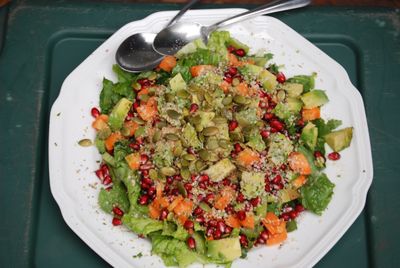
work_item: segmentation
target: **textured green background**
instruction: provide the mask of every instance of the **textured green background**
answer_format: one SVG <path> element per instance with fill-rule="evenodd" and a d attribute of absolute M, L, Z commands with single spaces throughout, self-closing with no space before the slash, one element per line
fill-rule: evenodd
<path fill-rule="evenodd" d="M 7 7 L 0 10 L 0 119 L 2 130 L 0 134 L 0 207 L 2 215 L 0 222 L 0 267 L 104 267 L 109 266 L 78 238 L 66 225 L 50 192 L 47 159 L 47 146 L 48 124 L 50 107 L 57 96 L 62 82 L 69 73 L 112 33 L 127 22 L 143 18 L 156 11 L 178 9 L 178 5 L 144 4 L 110 4 L 86 1 L 78 5 L 78 1 L 39 1 L 15 1 Z M 310 40 L 343 65 L 349 73 L 352 81 L 362 93 L 366 107 L 374 160 L 374 181 L 369 193 L 366 208 L 357 220 L 329 253 L 318 263 L 317 267 L 400 267 L 398 252 L 400 248 L 399 216 L 400 200 L 397 193 L 400 186 L 400 139 L 397 135 L 400 131 L 400 20 L 399 11 L 383 9 L 316 8 L 275 15 L 280 19 Z M 228 7 L 203 5 L 198 8 Z"/>

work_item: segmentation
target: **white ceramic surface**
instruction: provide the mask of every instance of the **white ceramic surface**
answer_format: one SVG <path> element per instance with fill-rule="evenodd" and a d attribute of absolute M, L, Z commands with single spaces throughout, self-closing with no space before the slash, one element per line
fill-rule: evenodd
<path fill-rule="evenodd" d="M 324 118 L 336 118 L 343 121 L 343 127 L 354 126 L 354 136 L 351 147 L 341 153 L 342 159 L 336 162 L 329 161 L 326 171 L 331 180 L 336 184 L 334 196 L 328 208 L 321 217 L 306 213 L 300 217 L 297 231 L 290 233 L 286 242 L 281 246 L 256 248 L 250 251 L 247 258 L 235 261 L 232 267 L 310 267 L 317 263 L 333 246 L 352 224 L 364 207 L 367 192 L 372 181 L 373 171 L 370 145 L 366 118 L 362 99 L 358 91 L 351 83 L 345 70 L 336 62 L 289 27 L 275 18 L 263 16 L 228 28 L 234 37 L 251 46 L 253 51 L 263 48 L 274 54 L 274 62 L 284 65 L 283 71 L 287 77 L 297 74 L 310 74 L 317 71 L 316 88 L 325 89 L 331 102 L 323 107 L 322 112 Z M 60 208 L 65 221 L 77 235 L 105 260 L 115 267 L 163 267 L 161 259 L 150 254 L 151 247 L 149 242 L 138 237 L 124 227 L 114 227 L 111 223 L 111 216 L 102 212 L 97 204 L 97 196 L 101 186 L 93 171 L 99 167 L 96 161 L 101 159 L 95 147 L 81 147 L 76 143 L 83 138 L 94 139 L 95 133 L 91 126 L 92 118 L 90 114 L 91 107 L 97 106 L 103 78 L 116 79 L 111 69 L 117 47 L 126 37 L 134 33 L 148 31 L 158 32 L 176 12 L 169 11 L 155 13 L 142 20 L 129 23 L 120 29 L 100 46 L 65 79 L 59 96 L 53 105 L 50 119 L 49 152 L 50 183 L 52 193 Z M 244 11 L 243 9 L 190 10 L 183 19 L 196 21 L 207 25 L 226 17 Z M 132 258 L 140 252 L 144 253 L 142 258 Z"/>

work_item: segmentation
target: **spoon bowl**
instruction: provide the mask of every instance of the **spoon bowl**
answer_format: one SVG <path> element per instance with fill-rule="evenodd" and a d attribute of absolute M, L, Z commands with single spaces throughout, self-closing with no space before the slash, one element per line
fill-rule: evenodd
<path fill-rule="evenodd" d="M 192 22 L 184 22 L 176 23 L 165 28 L 157 34 L 154 40 L 153 45 L 154 50 L 163 55 L 173 55 L 182 48 L 182 47 L 200 37 L 206 44 L 208 39 L 209 34 L 219 28 L 225 27 L 257 16 L 294 9 L 306 6 L 310 4 L 311 0 L 276 0 L 266 4 L 262 5 L 252 10 L 228 18 L 209 26 L 203 26 L 200 24 Z"/>

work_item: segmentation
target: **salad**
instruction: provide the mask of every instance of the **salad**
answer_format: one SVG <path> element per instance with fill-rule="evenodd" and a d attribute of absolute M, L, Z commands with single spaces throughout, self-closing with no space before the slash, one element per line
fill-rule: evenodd
<path fill-rule="evenodd" d="M 125 72 L 115 65 L 113 69 L 119 79 L 116 83 L 104 78 L 98 108 L 93 106 L 91 113 L 95 119 L 92 125 L 96 132 L 95 144 L 102 157 L 99 169 L 94 172 L 104 185 L 97 200 L 104 211 L 113 215 L 112 224 L 125 226 L 141 237 L 149 239 L 152 245 L 152 253 L 161 257 L 165 265 L 185 267 L 195 262 L 229 265 L 237 258 L 243 258 L 254 247 L 279 245 L 287 239 L 288 233 L 297 230 L 297 217 L 305 210 L 321 215 L 331 201 L 334 185 L 323 171 L 328 160 L 334 161 L 340 158 L 340 151 L 351 145 L 352 127 L 336 130 L 342 123 L 338 120 L 321 118 L 321 107 L 329 101 L 325 91 L 313 88 L 316 74 L 295 76 L 287 79 L 276 64 L 271 63 L 272 54 L 261 51 L 251 55 L 248 46 L 231 37 L 227 30 L 211 33 L 207 46 L 199 39 L 187 45 L 174 56 L 166 56 L 155 70 L 136 74 Z M 325 142 L 333 151 L 327 154 Z"/>

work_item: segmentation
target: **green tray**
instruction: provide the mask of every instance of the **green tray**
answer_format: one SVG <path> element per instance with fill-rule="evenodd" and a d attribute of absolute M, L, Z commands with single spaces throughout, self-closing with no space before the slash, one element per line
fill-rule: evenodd
<path fill-rule="evenodd" d="M 3 215 L 0 224 L 0 267 L 107 267 L 108 265 L 77 237 L 65 224 L 58 207 L 51 195 L 49 187 L 47 152 L 48 124 L 50 107 L 58 95 L 62 82 L 71 71 L 117 29 L 128 22 L 142 18 L 156 11 L 178 9 L 179 5 L 155 4 L 112 4 L 96 2 L 84 3 L 40 0 L 36 1 L 15 1 L 7 7 L 0 9 L 0 75 L 0 121 L 4 130 L 0 135 L 0 207 Z M 316 267 L 400 267 L 398 253 L 400 246 L 400 232 L 398 228 L 400 200 L 398 196 L 400 167 L 400 139 L 396 136 L 400 131 L 399 121 L 400 83 L 400 17 L 398 11 L 386 9 L 314 8 L 275 15 L 281 20 L 303 35 L 344 66 L 354 84 L 360 91 L 364 99 L 370 131 L 374 161 L 374 181 L 369 193 L 366 208 L 356 221 L 329 253 L 318 263 Z M 218 5 L 203 5 L 199 8 L 233 7 Z"/>

